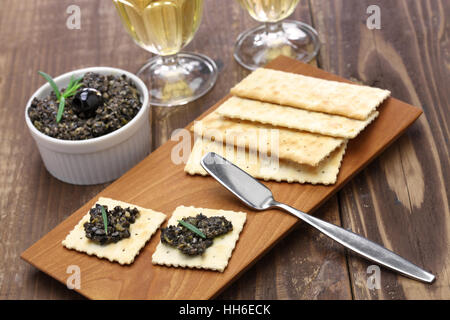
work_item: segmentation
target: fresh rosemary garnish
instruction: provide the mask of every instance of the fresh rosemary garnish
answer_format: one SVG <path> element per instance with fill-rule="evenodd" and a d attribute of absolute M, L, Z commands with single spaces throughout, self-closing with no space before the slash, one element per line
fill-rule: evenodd
<path fill-rule="evenodd" d="M 104 226 L 106 236 L 108 233 L 107 226 L 108 224 L 107 215 L 105 210 L 103 206 L 101 206 L 102 218 Z"/>
<path fill-rule="evenodd" d="M 195 233 L 201 237 L 205 239 L 206 239 L 206 237 L 204 233 L 199 229 L 193 225 L 188 222 L 187 222 L 183 220 L 178 220 L 179 223 L 183 226 Z"/>
<path fill-rule="evenodd" d="M 66 99 L 76 94 L 78 89 L 83 85 L 80 81 L 82 80 L 82 77 L 75 79 L 72 75 L 69 82 L 67 87 L 63 93 L 61 93 L 58 87 L 54 81 L 51 76 L 41 71 L 37 72 L 48 81 L 56 95 L 59 105 L 56 120 L 58 124 L 61 120 L 65 105 Z"/>

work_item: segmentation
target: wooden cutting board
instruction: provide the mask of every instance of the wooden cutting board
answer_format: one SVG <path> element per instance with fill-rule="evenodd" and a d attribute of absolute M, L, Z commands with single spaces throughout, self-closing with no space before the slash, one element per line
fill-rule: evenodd
<path fill-rule="evenodd" d="M 253 212 L 245 207 L 211 177 L 189 176 L 183 172 L 184 164 L 176 165 L 171 161 L 171 150 L 178 142 L 169 141 L 100 193 L 24 252 L 21 257 L 32 265 L 65 284 L 71 274 L 66 272 L 69 265 L 80 266 L 81 286 L 78 292 L 91 299 L 208 299 L 216 296 L 235 279 L 240 276 L 300 222 L 292 216 L 280 211 Z M 184 269 L 152 265 L 151 257 L 159 241 L 159 231 L 153 236 L 132 265 L 124 266 L 64 248 L 60 243 L 100 196 L 109 197 L 166 213 L 169 218 L 174 209 L 180 205 L 248 212 L 247 221 L 227 268 L 223 273 L 213 271 Z M 423 112 L 419 109 L 390 97 L 380 108 L 380 117 L 355 139 L 350 141 L 336 184 L 332 186 L 321 186 L 268 182 L 264 182 L 273 192 L 276 199 L 306 212 L 313 212 L 405 131 Z M 266 67 L 325 79 L 350 82 L 337 76 L 303 63 L 284 57 L 279 57 Z M 216 109 L 228 96 L 207 111 L 203 116 Z"/>

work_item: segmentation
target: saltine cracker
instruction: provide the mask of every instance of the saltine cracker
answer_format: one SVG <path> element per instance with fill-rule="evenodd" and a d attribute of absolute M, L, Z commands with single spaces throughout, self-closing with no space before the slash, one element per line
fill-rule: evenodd
<path fill-rule="evenodd" d="M 215 142 L 205 139 L 197 139 L 184 169 L 185 172 L 192 175 L 201 175 L 206 176 L 207 172 L 203 169 L 200 163 L 203 156 L 209 152 L 214 152 L 226 158 L 255 178 L 280 182 L 285 181 L 291 183 L 305 183 L 331 185 L 336 182 L 340 167 L 346 150 L 347 142 L 333 152 L 316 167 L 298 164 L 291 161 L 287 161 L 281 160 L 277 162 L 271 157 L 264 158 L 255 154 L 251 154 L 243 148 L 237 148 L 233 146 L 227 147 L 220 142 Z"/>
<path fill-rule="evenodd" d="M 354 138 L 372 122 L 379 115 L 379 111 L 373 111 L 366 120 L 358 120 L 336 115 L 326 114 L 326 113 L 310 111 L 292 107 L 284 106 L 236 97 L 231 97 L 216 110 L 221 116 L 233 119 L 239 119 L 282 127 L 336 137 L 350 139 Z"/>
<path fill-rule="evenodd" d="M 258 68 L 230 90 L 232 94 L 240 97 L 247 98 L 314 111 L 339 115 L 360 120 L 366 120 L 373 111 L 386 99 L 390 96 L 390 91 L 372 87 L 327 80 L 286 72 L 262 68 Z"/>
<path fill-rule="evenodd" d="M 271 125 L 253 123 L 248 121 L 235 121 L 222 117 L 215 110 L 200 121 L 196 121 L 193 127 L 194 133 L 200 137 L 204 137 L 224 142 L 238 146 L 256 150 L 261 153 L 277 156 L 281 159 L 288 160 L 298 163 L 312 166 L 316 166 L 332 152 L 345 143 L 346 139 L 332 137 L 286 128 L 269 126 Z"/>
<path fill-rule="evenodd" d="M 89 221 L 90 215 L 88 212 L 62 242 L 63 246 L 70 249 L 107 259 L 112 262 L 117 262 L 123 265 L 133 263 L 136 257 L 147 242 L 165 220 L 166 216 L 165 214 L 149 209 L 144 208 L 124 202 L 107 198 L 100 197 L 96 203 L 108 207 L 108 211 L 116 206 L 135 208 L 139 209 L 139 216 L 134 223 L 130 224 L 130 237 L 121 240 L 117 242 L 104 245 L 99 244 L 87 238 L 85 234 L 84 223 Z"/>
<path fill-rule="evenodd" d="M 223 216 L 233 224 L 233 230 L 225 234 L 213 239 L 213 243 L 202 255 L 192 256 L 186 255 L 176 248 L 164 243 L 160 242 L 152 257 L 153 264 L 177 267 L 182 267 L 204 269 L 208 269 L 223 272 L 227 266 L 245 223 L 246 219 L 246 212 L 240 212 L 200 208 L 180 206 L 176 208 L 168 222 L 168 226 L 173 225 L 177 225 L 179 220 L 185 217 L 191 216 L 195 216 L 201 213 L 207 217 L 216 216 Z"/>

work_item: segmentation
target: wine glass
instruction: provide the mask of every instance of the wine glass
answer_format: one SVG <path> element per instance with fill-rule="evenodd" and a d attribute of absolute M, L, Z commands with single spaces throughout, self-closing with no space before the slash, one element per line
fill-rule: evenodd
<path fill-rule="evenodd" d="M 185 104 L 198 98 L 206 93 L 214 86 L 218 74 L 217 67 L 214 61 L 205 55 L 180 52 L 193 38 L 199 27 L 202 16 L 204 0 L 113 0 L 120 17 L 126 29 L 136 43 L 144 49 L 159 56 L 151 58 L 136 74 L 149 86 L 150 104 L 158 106 L 164 106 L 168 107 Z"/>
<path fill-rule="evenodd" d="M 263 22 L 264 24 L 241 33 L 238 37 L 235 45 L 234 56 L 238 63 L 248 69 L 253 70 L 263 66 L 281 54 L 305 62 L 311 61 L 317 54 L 320 48 L 320 42 L 316 30 L 309 25 L 299 21 L 285 20 L 295 9 L 300 0 L 237 0 L 249 13 L 251 17 L 258 21 Z"/>

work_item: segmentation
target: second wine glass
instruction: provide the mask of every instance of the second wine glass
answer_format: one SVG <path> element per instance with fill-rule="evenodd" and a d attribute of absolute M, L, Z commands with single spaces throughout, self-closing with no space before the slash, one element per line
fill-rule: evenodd
<path fill-rule="evenodd" d="M 261 67 L 280 55 L 284 55 L 304 62 L 308 62 L 316 56 L 320 48 L 320 44 L 317 32 L 309 25 L 299 21 L 287 20 L 283 20 L 287 17 L 292 14 L 300 0 L 237 0 L 249 13 L 254 19 L 265 24 L 246 31 L 239 35 L 235 45 L 234 56 L 237 61 L 244 67 L 251 70 Z"/>
<path fill-rule="evenodd" d="M 218 74 L 217 67 L 213 60 L 204 55 L 191 53 L 180 53 L 181 49 L 185 47 L 193 38 L 199 27 L 202 18 L 204 1 L 200 0 L 113 0 L 120 17 L 126 29 L 136 43 L 141 47 L 150 52 L 159 55 L 149 60 L 136 74 L 149 86 L 150 104 L 158 106 L 173 106 L 185 104 L 198 98 L 210 90 L 215 83 Z"/>

